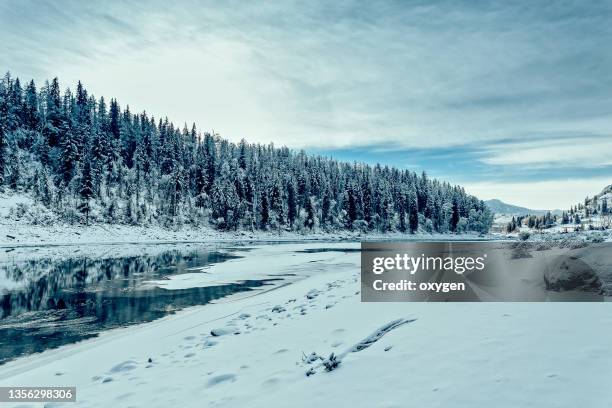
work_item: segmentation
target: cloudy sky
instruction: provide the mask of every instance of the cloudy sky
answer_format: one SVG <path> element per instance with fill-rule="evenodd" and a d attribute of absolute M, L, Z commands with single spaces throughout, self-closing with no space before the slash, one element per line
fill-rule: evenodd
<path fill-rule="evenodd" d="M 402 1 L 394 2 L 205 2 L 177 1 L 169 8 L 169 2 L 57 1 L 52 2 L 0 0 L 0 67 L 24 79 L 34 78 L 38 83 L 58 75 L 64 87 L 81 80 L 95 96 L 118 97 L 120 104 L 158 116 L 166 115 L 177 124 L 196 122 L 199 128 L 213 130 L 232 140 L 270 142 L 348 160 L 376 162 L 407 168 L 463 185 L 483 199 L 494 198 L 534 208 L 564 208 L 600 191 L 612 178 L 612 2 L 563 1 L 559 2 Z"/>

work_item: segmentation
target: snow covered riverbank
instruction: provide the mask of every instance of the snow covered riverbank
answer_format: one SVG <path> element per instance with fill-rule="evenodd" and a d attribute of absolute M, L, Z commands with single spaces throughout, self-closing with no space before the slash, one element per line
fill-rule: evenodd
<path fill-rule="evenodd" d="M 316 248 L 358 248 L 358 244 L 328 244 L 306 243 L 255 248 L 246 257 L 214 265 L 206 272 L 223 279 L 225 268 L 249 273 L 284 274 L 294 272 L 306 278 L 266 292 L 226 298 L 207 306 L 191 308 L 148 324 L 111 331 L 91 340 L 23 358 L 0 366 L 1 385 L 57 385 L 77 387 L 77 403 L 68 403 L 64 406 L 93 407 L 210 407 L 310 407 L 314 406 L 389 407 L 417 406 L 422 407 L 608 407 L 607 386 L 612 365 L 612 347 L 609 342 L 612 317 L 607 303 L 450 303 L 360 303 L 359 252 L 316 252 Z M 328 373 L 325 368 L 333 352 L 341 363 Z"/>
<path fill-rule="evenodd" d="M 25 216 L 19 218 L 16 214 L 20 206 L 31 207 L 35 204 L 32 198 L 24 194 L 12 194 L 0 193 L 0 247 L 44 246 L 49 245 L 94 245 L 136 243 L 142 244 L 153 243 L 221 242 L 252 241 L 313 241 L 324 240 L 328 241 L 373 239 L 480 239 L 493 238 L 492 234 L 485 236 L 473 232 L 458 234 L 424 233 L 411 234 L 396 232 L 382 234 L 378 232 L 364 233 L 349 230 L 328 232 L 322 230 L 308 231 L 308 233 L 282 230 L 256 231 L 221 231 L 208 226 L 193 227 L 187 224 L 180 228 L 170 229 L 150 225 L 146 226 L 119 224 L 109 224 L 93 223 L 87 226 L 80 224 L 67 224 L 50 217 L 48 223 L 37 220 L 35 224 Z"/>
<path fill-rule="evenodd" d="M 472 233 L 458 234 L 412 234 L 392 233 L 382 234 L 378 233 L 366 234 L 349 231 L 328 233 L 322 232 L 315 232 L 306 234 L 284 231 L 259 231 L 255 232 L 245 231 L 222 232 L 208 227 L 195 228 L 185 227 L 177 230 L 173 230 L 156 227 L 151 227 L 120 225 L 65 225 L 36 226 L 22 223 L 9 222 L 0 219 L 0 247 L 40 246 L 49 245 L 93 245 L 139 243 L 143 244 L 154 243 L 220 242 L 285 241 L 354 241 L 362 239 L 376 240 L 435 239 L 489 239 L 495 236 L 484 236 Z"/>

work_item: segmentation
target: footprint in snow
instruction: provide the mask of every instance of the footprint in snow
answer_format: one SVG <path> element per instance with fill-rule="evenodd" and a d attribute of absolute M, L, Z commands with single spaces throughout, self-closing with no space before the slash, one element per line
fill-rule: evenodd
<path fill-rule="evenodd" d="M 203 343 L 203 347 L 206 348 L 208 348 L 213 346 L 219 343 L 217 342 L 219 341 L 211 340 L 207 340 Z"/>
<path fill-rule="evenodd" d="M 316 298 L 320 293 L 321 292 L 316 289 L 312 289 L 306 294 L 306 298 L 310 300 L 312 300 Z"/>
<path fill-rule="evenodd" d="M 280 383 L 281 382 L 280 378 L 276 377 L 272 377 L 262 382 L 262 386 L 271 387 L 269 386 L 274 386 Z"/>
<path fill-rule="evenodd" d="M 137 368 L 138 363 L 136 361 L 132 360 L 128 360 L 118 364 L 111 368 L 110 372 L 113 373 L 123 373 L 128 372 L 136 368 Z"/>
<path fill-rule="evenodd" d="M 228 382 L 232 382 L 236 381 L 236 376 L 233 374 L 221 374 L 223 375 L 218 375 L 213 377 L 209 379 L 208 384 L 209 387 L 217 385 L 221 383 Z"/>
<path fill-rule="evenodd" d="M 128 398 L 134 394 L 130 392 L 128 393 L 127 393 L 120 395 L 115 398 L 116 401 L 121 401 L 127 398 Z M 46 406 L 44 407 L 46 408 Z"/>

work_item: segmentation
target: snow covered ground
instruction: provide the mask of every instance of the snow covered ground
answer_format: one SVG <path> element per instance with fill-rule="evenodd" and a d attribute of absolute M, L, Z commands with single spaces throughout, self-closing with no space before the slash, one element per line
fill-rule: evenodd
<path fill-rule="evenodd" d="M 305 278 L 263 293 L 226 298 L 211 305 L 188 309 L 152 323 L 110 331 L 94 339 L 12 361 L 0 367 L 0 383 L 4 386 L 60 385 L 77 387 L 77 403 L 49 404 L 45 406 L 90 407 L 402 407 L 609 407 L 609 377 L 612 370 L 612 314 L 608 303 L 360 303 L 359 252 L 299 252 L 323 247 L 358 248 L 358 243 L 305 243 L 262 246 L 253 249 L 247 257 L 216 264 L 206 271 L 216 279 L 196 280 L 196 276 L 164 285 L 169 289 L 190 284 L 205 285 L 222 279 L 240 279 L 238 275 L 230 277 L 225 273 L 283 274 L 293 272 Z M 340 364 L 331 372 L 326 371 L 323 362 L 331 366 L 330 353 L 339 356 Z"/>

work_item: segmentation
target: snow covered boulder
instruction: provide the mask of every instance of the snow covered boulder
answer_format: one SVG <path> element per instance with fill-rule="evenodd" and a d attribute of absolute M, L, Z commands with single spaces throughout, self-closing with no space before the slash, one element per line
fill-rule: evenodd
<path fill-rule="evenodd" d="M 594 270 L 589 265 L 579 258 L 574 256 L 562 256 L 553 260 L 544 274 L 544 280 L 547 290 L 554 291 L 567 291 L 574 290 L 592 292 L 601 292 L 602 288 L 602 284 L 601 280 Z"/>
<path fill-rule="evenodd" d="M 211 329 L 210 334 L 214 337 L 218 337 L 231 334 L 239 334 L 238 330 L 236 328 L 224 327 L 220 327 L 222 328 Z"/>

